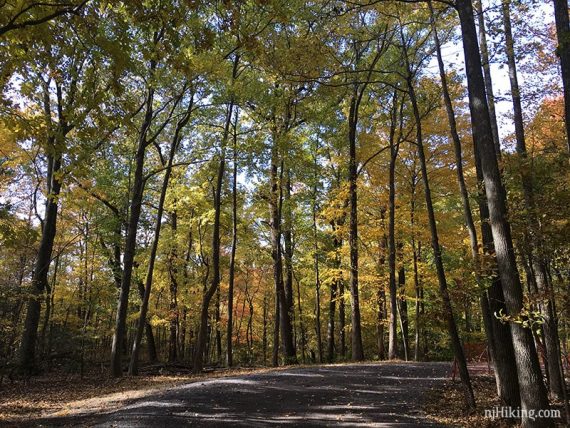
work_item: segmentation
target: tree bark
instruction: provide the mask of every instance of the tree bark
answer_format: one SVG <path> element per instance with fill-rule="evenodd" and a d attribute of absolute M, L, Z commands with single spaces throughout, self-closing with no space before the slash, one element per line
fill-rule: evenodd
<path fill-rule="evenodd" d="M 498 128 L 495 105 L 495 101 L 490 64 L 490 60 L 487 41 L 485 18 L 482 6 L 482 0 L 475 0 L 474 4 L 478 18 L 479 32 L 479 39 L 481 54 L 484 77 L 485 89 L 489 111 L 492 134 L 498 161 L 501 159 L 500 138 L 498 132 Z"/>
<path fill-rule="evenodd" d="M 399 147 L 399 143 L 395 143 L 396 117 L 397 112 L 398 94 L 395 89 L 393 97 L 393 104 L 391 112 L 391 120 L 389 136 L 390 150 L 389 179 L 389 210 L 388 233 L 388 247 L 389 283 L 390 305 L 389 337 L 388 342 L 388 359 L 395 359 L 399 357 L 398 347 L 397 324 L 397 314 L 398 310 L 397 305 L 396 264 L 395 224 L 395 170 Z"/>
<path fill-rule="evenodd" d="M 488 292 L 494 299 L 491 306 L 485 290 L 480 300 L 489 350 L 495 368 L 494 372 L 499 397 L 507 404 L 516 407 L 520 404 L 518 382 L 512 380 L 516 378 L 516 371 L 514 365 L 514 352 L 510 335 L 509 327 L 494 318 L 493 313 L 499 313 L 504 304 L 498 278 L 491 272 L 491 286 Z M 439 39 L 435 22 L 431 0 L 428 4 L 431 12 L 431 22 L 439 69 L 443 96 L 454 147 L 457 178 L 463 206 L 464 218 L 469 234 L 471 249 L 471 254 L 476 275 L 477 282 L 482 284 L 477 234 L 473 218 L 463 172 L 463 161 L 461 141 L 457 129 L 454 110 L 449 92 Z M 492 237 L 487 220 L 488 216 L 488 209 L 483 195 L 479 198 L 483 244 L 485 253 L 492 258 Z M 484 19 L 480 26 L 480 35 L 484 38 Z M 489 85 L 490 77 L 484 82 Z M 498 140 L 494 140 L 496 149 Z M 476 161 L 477 170 L 480 163 Z M 474 157 L 478 159 L 477 152 Z M 492 95 L 487 97 L 492 100 Z"/>
<path fill-rule="evenodd" d="M 335 358 L 335 321 L 336 303 L 338 291 L 338 278 L 340 266 L 340 259 L 338 252 L 341 246 L 339 238 L 337 235 L 337 226 L 334 220 L 330 222 L 333 235 L 333 246 L 335 254 L 334 261 L 334 265 L 335 273 L 330 285 L 329 307 L 327 333 L 327 361 L 330 363 L 334 362 Z"/>
<path fill-rule="evenodd" d="M 233 127 L 233 162 L 232 185 L 232 241 L 230 253 L 229 275 L 228 282 L 228 319 L 226 337 L 226 365 L 231 368 L 233 364 L 233 310 L 235 271 L 235 261 L 237 246 L 237 224 L 238 220 L 237 211 L 237 129 L 239 114 L 237 107 Z M 264 312 L 265 310 L 265 302 L 264 304 Z"/>
<path fill-rule="evenodd" d="M 176 241 L 177 225 L 177 214 L 175 210 L 171 215 L 171 228 L 174 242 L 173 242 L 168 261 L 169 280 L 169 290 L 170 294 L 169 299 L 169 343 L 168 362 L 173 363 L 178 359 L 178 342 L 177 338 L 178 334 L 179 319 L 178 306 L 178 271 L 177 264 L 178 254 Z"/>
<path fill-rule="evenodd" d="M 409 335 L 408 310 L 406 297 L 405 290 L 405 269 L 403 265 L 401 265 L 398 272 L 398 286 L 399 290 L 398 294 L 399 304 L 398 308 L 399 312 L 400 325 L 402 334 L 402 340 L 404 356 L 405 361 L 409 361 Z"/>
<path fill-rule="evenodd" d="M 116 317 L 115 329 L 112 342 L 111 357 L 111 376 L 116 377 L 122 376 L 122 359 L 123 347 L 126 336 L 126 323 L 129 295 L 134 262 L 139 219 L 141 213 L 143 193 L 145 184 L 143 175 L 144 171 L 145 152 L 148 144 L 146 137 L 153 119 L 153 112 L 154 88 L 148 88 L 145 106 L 146 110 L 139 136 L 135 160 L 135 170 L 133 180 L 133 184 L 126 238 L 123 256 L 123 271 Z M 151 69 L 156 68 L 154 61 L 151 65 Z"/>
<path fill-rule="evenodd" d="M 206 343 L 208 339 L 208 311 L 210 303 L 219 286 L 221 274 L 220 269 L 220 226 L 222 190 L 225 170 L 225 164 L 226 148 L 233 111 L 234 103 L 233 98 L 227 108 L 224 128 L 216 178 L 216 183 L 213 190 L 214 206 L 214 218 L 212 234 L 212 278 L 209 286 L 205 291 L 203 295 L 199 322 L 199 326 L 193 360 L 193 373 L 200 373 L 203 369 L 204 359 L 204 352 L 206 348 Z"/>
<path fill-rule="evenodd" d="M 154 230 L 154 235 L 149 258 L 149 263 L 146 276 L 144 294 L 142 300 L 139 318 L 128 371 L 130 375 L 138 375 L 138 367 L 140 347 L 147 314 L 154 272 L 154 268 L 162 224 L 162 218 L 166 196 L 172 170 L 172 166 L 178 145 L 181 139 L 180 133 L 182 129 L 187 123 L 190 117 L 193 102 L 191 97 L 188 108 L 184 116 L 178 123 L 172 140 L 168 159 L 162 185 L 157 212 L 157 217 Z M 140 196 L 142 200 L 142 188 L 145 182 L 141 182 Z M 143 148 L 142 157 L 144 162 L 144 150 Z M 117 376 L 114 371 L 113 375 Z"/>
<path fill-rule="evenodd" d="M 560 370 L 558 346 L 558 335 L 556 319 L 553 309 L 553 304 L 549 294 L 549 286 L 546 269 L 546 264 L 543 258 L 543 246 L 540 238 L 541 234 L 540 225 L 536 216 L 536 207 L 533 188 L 532 178 L 527 169 L 528 156 L 526 147 L 520 88 L 519 88 L 510 12 L 510 0 L 502 0 L 502 9 L 508 67 L 515 126 L 516 150 L 521 162 L 521 177 L 524 197 L 528 215 L 527 219 L 528 223 L 526 232 L 528 249 L 533 272 L 538 290 L 546 295 L 547 303 L 539 305 L 545 321 L 544 326 L 544 340 L 548 362 L 547 367 L 550 393 L 557 398 L 563 398 L 563 377 Z"/>
<path fill-rule="evenodd" d="M 510 225 L 507 219 L 506 198 L 500 174 L 492 136 L 478 46 L 471 0 L 457 0 L 456 7 L 459 13 L 464 49 L 473 137 L 480 159 L 489 210 L 491 227 L 501 282 L 508 315 L 518 317 L 523 306 L 522 289 L 515 259 L 512 242 Z M 514 348 L 521 398 L 521 406 L 523 410 L 538 409 L 548 409 L 549 405 L 531 332 L 517 323 L 511 323 L 511 332 Z M 523 426 L 551 426 L 553 422 L 549 419 L 532 420 L 526 416 L 522 421 Z"/>
<path fill-rule="evenodd" d="M 58 211 L 58 199 L 62 185 L 59 174 L 62 164 L 62 154 L 57 154 L 54 159 L 53 155 L 47 155 L 52 160 L 48 163 L 52 169 L 49 173 L 51 181 L 48 185 L 48 190 L 45 213 L 40 244 L 32 278 L 32 283 L 28 300 L 26 315 L 19 353 L 19 362 L 22 372 L 29 374 L 36 369 L 36 346 L 41 308 L 40 298 L 48 286 L 48 276 L 55 237 Z"/>
<path fill-rule="evenodd" d="M 291 171 L 288 166 L 284 172 L 285 177 L 284 188 L 283 219 L 284 269 L 285 267 L 284 284 L 285 298 L 287 310 L 292 324 L 292 328 L 294 329 L 294 319 L 295 315 L 294 308 L 293 281 L 293 250 L 292 229 L 293 225 L 292 221 L 291 180 Z"/>
<path fill-rule="evenodd" d="M 276 300 L 279 304 L 279 316 L 280 332 L 286 364 L 296 364 L 296 353 L 293 338 L 293 333 L 291 319 L 284 287 L 283 276 L 283 266 L 281 246 L 281 229 L 282 207 L 282 178 L 283 168 L 281 168 L 281 174 L 279 174 L 279 165 L 278 130 L 274 128 L 270 172 L 270 201 L 269 205 L 270 212 L 271 242 L 273 265 L 273 277 L 277 295 Z"/>
<path fill-rule="evenodd" d="M 415 121 L 417 150 L 419 157 L 424 187 L 425 200 L 429 226 L 431 237 L 431 241 L 439 286 L 439 290 L 443 305 L 443 314 L 447 324 L 448 331 L 461 378 L 466 406 L 471 410 L 475 410 L 476 405 L 466 361 L 453 313 L 450 297 L 448 291 L 440 244 L 438 234 L 427 170 L 427 164 L 424 151 L 421 119 L 413 82 L 413 75 L 404 38 L 403 31 L 401 32 L 403 51 L 407 72 L 406 81 Z"/>
<path fill-rule="evenodd" d="M 568 10 L 568 0 L 553 0 L 558 43 L 557 54 L 559 57 L 562 77 L 565 106 L 565 125 L 568 151 L 570 154 L 570 30 Z"/>
<path fill-rule="evenodd" d="M 348 171 L 349 187 L 350 214 L 349 233 L 350 263 L 350 288 L 351 296 L 352 332 L 351 336 L 352 342 L 352 360 L 356 361 L 360 361 L 364 360 L 364 355 L 362 342 L 360 309 L 358 283 L 358 230 L 357 207 L 357 178 L 356 137 L 358 118 L 358 99 L 356 90 L 351 99 L 350 106 L 348 127 L 349 129 L 349 167 Z"/>

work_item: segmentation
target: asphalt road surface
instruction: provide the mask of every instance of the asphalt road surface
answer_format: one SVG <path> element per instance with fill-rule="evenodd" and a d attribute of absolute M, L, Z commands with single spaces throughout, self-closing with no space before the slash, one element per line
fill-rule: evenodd
<path fill-rule="evenodd" d="M 450 363 L 365 363 L 357 364 L 295 368 L 194 382 L 136 400 L 115 411 L 72 418 L 45 419 L 39 422 L 43 426 L 150 427 L 165 427 L 196 426 L 217 427 L 340 426 L 391 427 L 436 426 L 425 418 L 422 407 L 432 388 L 441 387 L 449 375 Z"/>

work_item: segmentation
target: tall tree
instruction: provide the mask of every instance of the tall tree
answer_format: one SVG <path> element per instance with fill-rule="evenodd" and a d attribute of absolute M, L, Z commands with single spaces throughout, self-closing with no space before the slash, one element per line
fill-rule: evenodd
<path fill-rule="evenodd" d="M 454 317 L 446 279 L 434 210 L 427 168 L 427 164 L 424 150 L 421 117 L 415 89 L 414 74 L 408 46 L 409 41 L 405 37 L 402 25 L 400 30 L 403 58 L 405 66 L 405 78 L 414 118 L 416 131 L 416 144 L 420 162 L 428 220 L 431 238 L 431 242 L 437 274 L 440 295 L 442 299 L 443 311 L 455 357 L 458 366 L 464 394 L 465 402 L 469 409 L 475 410 L 476 405 L 465 356 Z"/>
<path fill-rule="evenodd" d="M 499 272 L 508 314 L 514 317 L 518 317 L 523 307 L 522 289 L 514 255 L 510 226 L 507 215 L 505 192 L 500 174 L 492 135 L 479 51 L 471 1 L 467 0 L 457 0 L 456 5 L 459 14 L 463 42 L 473 137 L 481 162 L 481 166 L 489 209 L 491 227 Z M 512 322 L 511 327 L 521 398 L 522 409 L 547 409 L 549 405 L 531 332 L 518 323 Z M 548 419 L 533 420 L 527 417 L 522 420 L 524 426 L 552 426 L 552 421 Z"/>
<path fill-rule="evenodd" d="M 560 65 L 564 92 L 565 108 L 564 113 L 565 117 L 566 135 L 568 150 L 570 154 L 570 40 L 570 28 L 568 8 L 568 0 L 553 0 L 558 44 L 557 51 L 560 61 Z"/>
<path fill-rule="evenodd" d="M 549 389 L 556 398 L 563 398 L 563 375 L 561 371 L 558 332 L 554 303 L 550 297 L 548 275 L 543 253 L 540 225 L 536 216 L 536 208 L 532 177 L 527 170 L 527 162 L 528 156 L 526 146 L 522 105 L 515 55 L 514 40 L 512 30 L 510 6 L 510 0 L 502 0 L 502 10 L 509 77 L 514 116 L 516 149 L 522 163 L 521 176 L 524 197 L 528 215 L 528 224 L 526 233 L 529 257 L 532 265 L 531 271 L 539 291 L 546 295 L 546 303 L 541 305 L 544 319 L 544 338 L 546 349 Z"/>

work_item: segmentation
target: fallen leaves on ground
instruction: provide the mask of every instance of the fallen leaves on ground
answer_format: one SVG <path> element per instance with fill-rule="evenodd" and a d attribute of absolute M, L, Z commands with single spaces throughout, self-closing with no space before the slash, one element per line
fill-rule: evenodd
<path fill-rule="evenodd" d="M 447 381 L 443 389 L 433 390 L 428 399 L 425 411 L 429 419 L 446 426 L 477 428 L 501 428 L 518 426 L 520 421 L 513 419 L 503 419 L 499 418 L 493 419 L 485 417 L 484 410 L 504 407 L 497 395 L 494 377 L 487 375 L 478 375 L 471 378 L 477 406 L 477 410 L 473 413 L 468 413 L 464 401 L 462 388 L 460 381 Z M 562 410 L 562 403 L 555 403 L 552 407 Z M 556 426 L 565 426 L 562 420 L 556 421 Z"/>
<path fill-rule="evenodd" d="M 175 373 L 165 374 L 150 374 L 133 377 L 124 376 L 118 379 L 113 379 L 99 373 L 91 373 L 84 376 L 64 374 L 51 373 L 26 380 L 5 381 L 0 387 L 0 421 L 8 421 L 15 422 L 49 416 L 64 416 L 89 413 L 110 411 L 127 402 L 154 393 L 162 391 L 181 384 L 219 377 L 231 376 L 261 371 L 265 369 L 237 369 L 221 369 L 198 375 L 186 373 L 180 374 Z"/>

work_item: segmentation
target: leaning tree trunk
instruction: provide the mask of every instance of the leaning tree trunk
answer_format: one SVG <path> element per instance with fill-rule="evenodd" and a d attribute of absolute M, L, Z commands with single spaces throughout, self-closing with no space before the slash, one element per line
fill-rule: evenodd
<path fill-rule="evenodd" d="M 138 374 L 138 364 L 141 342 L 146 320 L 155 264 L 162 223 L 162 218 L 166 196 L 170 179 L 175 154 L 181 138 L 180 132 L 189 120 L 192 107 L 192 100 L 183 118 L 178 122 L 175 133 L 172 140 L 168 159 L 162 185 L 157 212 L 157 217 L 155 225 L 153 241 L 151 247 L 143 297 L 140 312 L 138 323 L 129 366 L 129 375 L 134 375 Z"/>
<path fill-rule="evenodd" d="M 568 8 L 568 0 L 553 0 L 558 43 L 557 52 L 560 60 L 565 106 L 565 125 L 568 151 L 570 154 L 570 30 Z"/>
<path fill-rule="evenodd" d="M 407 51 L 405 47 L 405 42 L 403 32 L 402 36 L 404 60 L 406 65 L 407 75 L 406 81 L 410 98 L 415 123 L 417 151 L 419 156 L 422 176 L 428 221 L 431 237 L 431 241 L 439 286 L 439 290 L 443 306 L 443 315 L 446 321 L 449 335 L 458 367 L 466 404 L 469 409 L 474 410 L 476 405 L 466 361 L 454 316 L 447 285 L 441 250 L 439 242 L 437 227 L 431 194 L 427 169 L 427 164 L 424 151 L 421 118 L 414 87 L 412 73 Z"/>
<path fill-rule="evenodd" d="M 482 72 L 471 0 L 456 0 L 456 6 L 459 13 L 464 49 L 473 138 L 477 145 L 476 149 L 480 157 L 490 217 L 490 221 L 500 277 L 508 315 L 512 317 L 518 317 L 523 307 L 523 294 L 516 264 L 506 206 L 506 197 L 500 174 L 492 135 Z M 511 327 L 521 398 L 521 408 L 527 412 L 532 409 L 549 409 L 549 404 L 531 331 L 518 323 L 512 322 Z M 532 419 L 523 416 L 523 426 L 552 426 L 551 419 Z"/>
<path fill-rule="evenodd" d="M 32 278 L 32 282 L 27 305 L 27 310 L 19 353 L 19 363 L 22 370 L 27 373 L 31 373 L 34 369 L 36 364 L 36 346 L 41 308 L 40 300 L 44 291 L 48 286 L 48 277 L 56 231 L 56 227 L 58 211 L 58 199 L 61 188 L 60 170 L 62 165 L 62 158 L 61 154 L 54 156 L 50 154 L 48 164 L 51 169 L 48 173 L 49 182 L 45 213 L 40 244 Z"/>
<path fill-rule="evenodd" d="M 544 319 L 544 341 L 546 349 L 547 367 L 550 392 L 557 398 L 563 398 L 563 376 L 560 370 L 558 346 L 558 335 L 556 319 L 553 309 L 553 302 L 550 298 L 549 287 L 541 239 L 540 225 L 536 216 L 536 207 L 532 182 L 532 178 L 527 169 L 527 162 L 528 156 L 526 147 L 520 90 L 518 80 L 510 13 L 510 0 L 503 0 L 502 6 L 505 40 L 514 116 L 516 144 L 516 150 L 522 164 L 521 175 L 524 198 L 528 213 L 527 242 L 530 247 L 526 250 L 530 253 L 530 261 L 538 290 L 547 296 L 547 302 L 540 305 Z"/>
<path fill-rule="evenodd" d="M 214 204 L 214 218 L 212 234 L 212 277 L 210 285 L 205 291 L 203 295 L 200 314 L 198 334 L 196 340 L 196 345 L 193 358 L 193 373 L 200 373 L 203 369 L 204 359 L 204 353 L 208 336 L 208 312 L 210 303 L 219 286 L 221 274 L 220 269 L 220 226 L 222 189 L 224 180 L 226 148 L 233 112 L 234 102 L 232 98 L 227 108 L 224 129 L 222 139 L 222 144 L 217 173 L 215 186 L 213 190 Z"/>
<path fill-rule="evenodd" d="M 143 177 L 144 169 L 145 152 L 148 144 L 147 139 L 147 134 L 153 119 L 153 109 L 154 89 L 150 88 L 147 93 L 145 114 L 138 141 L 137 150 L 135 156 L 135 166 L 127 232 L 123 257 L 123 271 L 116 318 L 115 329 L 112 342 L 111 357 L 111 376 L 116 377 L 122 376 L 122 365 L 121 360 L 124 342 L 126 338 L 126 323 L 129 295 L 133 269 L 139 220 L 142 207 L 142 201 L 145 182 Z M 155 67 L 153 62 L 151 69 Z"/>
<path fill-rule="evenodd" d="M 467 406 L 471 409 L 475 409 L 475 401 L 465 358 L 454 317 L 446 281 L 441 250 L 438 239 L 438 235 L 427 171 L 426 161 L 423 146 L 420 121 L 421 120 L 412 83 L 408 81 L 410 96 L 412 102 L 416 124 L 418 150 L 421 166 L 428 217 L 435 263 L 441 297 L 443 302 L 443 312 L 447 325 L 455 357 L 459 368 L 459 373 L 463 386 L 465 399 Z"/>
<path fill-rule="evenodd" d="M 480 301 L 489 350 L 489 354 L 492 359 L 498 394 L 505 403 L 514 407 L 520 405 L 520 399 L 518 382 L 512 380 L 516 378 L 516 369 L 514 365 L 514 353 L 509 328 L 495 318 L 493 309 L 500 313 L 500 305 L 503 300 L 499 282 L 494 274 L 491 279 L 492 283 L 488 293 L 495 298 L 491 309 L 487 292 L 483 291 Z M 477 235 L 471 209 L 463 172 L 462 148 L 448 87 L 444 64 L 431 1 L 427 3 L 431 13 L 431 23 L 439 68 L 443 97 L 446 110 L 455 153 L 457 178 L 463 205 L 464 218 L 469 234 L 472 258 L 478 284 L 482 281 L 481 277 Z M 482 218 L 483 237 L 484 249 L 492 244 L 492 237 L 486 219 L 489 217 L 485 214 Z M 481 213 L 487 213 L 486 205 L 483 194 L 480 202 L 482 206 Z M 480 22 L 481 29 L 484 38 L 484 22 Z M 485 83 L 490 83 L 490 77 Z"/>
<path fill-rule="evenodd" d="M 479 32 L 479 38 L 486 94 L 489 111 L 491 128 L 497 159 L 501 160 L 500 138 L 498 132 L 498 128 L 495 105 L 495 101 L 490 64 L 490 60 L 487 41 L 485 18 L 482 6 L 482 0 L 475 0 L 474 4 L 478 18 Z"/>

